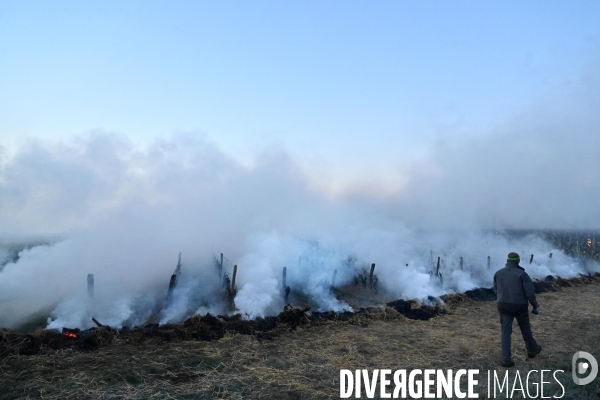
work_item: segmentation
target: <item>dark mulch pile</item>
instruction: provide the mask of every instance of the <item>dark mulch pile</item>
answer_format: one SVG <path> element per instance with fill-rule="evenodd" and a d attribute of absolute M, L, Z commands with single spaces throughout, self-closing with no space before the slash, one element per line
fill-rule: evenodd
<path fill-rule="evenodd" d="M 534 281 L 533 284 L 535 289 L 535 293 L 538 294 L 550 291 L 556 291 L 556 289 L 551 282 L 545 281 Z"/>
<path fill-rule="evenodd" d="M 402 313 L 406 312 L 411 309 L 411 304 L 408 302 L 402 299 L 387 303 L 387 306 L 395 309 L 399 312 Z"/>
<path fill-rule="evenodd" d="M 323 312 L 312 312 L 310 318 L 312 323 L 323 321 L 347 321 L 349 317 L 353 316 L 355 313 L 345 310 L 340 312 L 331 311 Z M 362 312 L 368 312 L 364 308 Z"/>
<path fill-rule="evenodd" d="M 476 289 L 469 290 L 464 293 L 465 296 L 471 299 L 482 301 L 495 301 L 497 298 L 493 288 L 474 288 Z"/>
<path fill-rule="evenodd" d="M 591 274 L 590 274 L 568 279 L 564 279 L 559 277 L 548 276 L 543 280 L 535 280 L 533 283 L 536 294 L 547 292 L 554 292 L 558 290 L 562 287 L 570 287 L 576 285 L 600 281 L 600 273 Z M 496 301 L 496 295 L 493 288 L 476 288 L 467 291 L 462 294 L 443 295 L 439 297 L 447 304 L 454 304 L 459 303 L 465 299 L 469 299 L 479 301 Z"/>
<path fill-rule="evenodd" d="M 476 288 L 466 291 L 464 294 L 467 298 L 480 301 L 495 301 L 497 298 L 493 288 Z M 534 281 L 533 284 L 536 294 L 552 291 L 557 291 L 556 287 L 555 287 L 557 280 L 550 276 L 541 281 Z"/>
<path fill-rule="evenodd" d="M 387 303 L 387 306 L 393 308 L 400 313 L 406 317 L 410 319 L 417 320 L 428 320 L 436 316 L 441 315 L 447 313 L 438 303 L 434 306 L 425 305 L 421 305 L 416 308 L 412 308 L 412 304 L 415 302 L 402 300 L 397 300 L 392 302 Z"/>
<path fill-rule="evenodd" d="M 430 311 L 426 309 L 423 309 L 420 308 L 416 309 L 412 309 L 407 311 L 403 313 L 407 318 L 415 320 L 428 320 L 434 317 L 435 315 Z"/>

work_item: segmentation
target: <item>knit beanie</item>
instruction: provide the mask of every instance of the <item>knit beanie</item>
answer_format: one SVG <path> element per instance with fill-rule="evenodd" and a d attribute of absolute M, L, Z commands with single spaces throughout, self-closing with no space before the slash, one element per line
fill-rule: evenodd
<path fill-rule="evenodd" d="M 517 262 L 517 264 L 520 260 L 520 256 L 515 252 L 510 252 L 508 255 L 508 257 L 507 261 L 510 262 Z"/>

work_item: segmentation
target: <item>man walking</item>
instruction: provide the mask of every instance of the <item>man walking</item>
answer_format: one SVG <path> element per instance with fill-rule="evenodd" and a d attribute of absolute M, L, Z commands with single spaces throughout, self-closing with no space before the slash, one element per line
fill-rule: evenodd
<path fill-rule="evenodd" d="M 513 320 L 516 318 L 528 351 L 528 357 L 532 358 L 541 352 L 542 347 L 538 345 L 533 337 L 529 320 L 528 309 L 528 302 L 532 305 L 534 314 L 539 313 L 539 306 L 536 299 L 534 286 L 532 280 L 522 267 L 519 266 L 520 258 L 517 253 L 513 252 L 508 254 L 507 263 L 505 267 L 497 271 L 494 277 L 494 290 L 497 296 L 497 305 L 500 315 L 501 323 L 502 367 L 511 367 L 515 365 L 511 358 L 511 337 Z"/>

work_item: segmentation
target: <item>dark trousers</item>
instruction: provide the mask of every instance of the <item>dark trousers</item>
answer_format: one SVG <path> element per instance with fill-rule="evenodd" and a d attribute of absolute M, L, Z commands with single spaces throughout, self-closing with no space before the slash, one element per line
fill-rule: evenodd
<path fill-rule="evenodd" d="M 511 338 L 513 321 L 516 317 L 524 341 L 528 351 L 535 351 L 537 348 L 537 344 L 533 336 L 529 319 L 528 308 L 528 304 L 520 304 L 504 303 L 498 302 L 498 310 L 500 314 L 501 326 L 502 361 L 511 361 Z"/>

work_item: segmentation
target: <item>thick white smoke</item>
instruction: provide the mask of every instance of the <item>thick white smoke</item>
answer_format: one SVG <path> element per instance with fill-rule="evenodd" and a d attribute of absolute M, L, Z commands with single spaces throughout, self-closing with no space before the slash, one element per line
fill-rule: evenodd
<path fill-rule="evenodd" d="M 570 107 L 559 105 L 534 107 L 525 117 L 487 135 L 441 139 L 427 158 L 405 167 L 407 184 L 396 195 L 388 196 L 352 191 L 334 197 L 319 192 L 289 154 L 271 151 L 258 155 L 252 168 L 241 164 L 207 140 L 188 135 L 157 141 L 145 149 L 133 145 L 125 138 L 101 132 L 59 143 L 36 142 L 0 154 L 0 237 L 5 244 L 0 249 L 0 326 L 17 327 L 35 317 L 54 316 L 49 327 L 92 326 L 91 315 L 111 326 L 137 325 L 154 315 L 161 323 L 178 321 L 195 312 L 227 313 L 213 257 L 222 251 L 228 259 L 225 270 L 231 276 L 231 264 L 238 264 L 236 307 L 248 317 L 271 315 L 283 307 L 281 268 L 288 267 L 288 286 L 305 294 L 317 309 L 350 309 L 330 291 L 333 274 L 337 269 L 336 286 L 352 282 L 356 269 L 375 263 L 380 287 L 397 297 L 416 298 L 490 285 L 494 271 L 502 266 L 508 252 L 517 250 L 523 258 L 535 253 L 534 263 L 524 265 L 533 277 L 542 278 L 549 274 L 567 277 L 599 269 L 596 263 L 583 264 L 534 236 L 515 240 L 476 228 L 597 228 L 600 224 L 600 214 L 595 202 L 600 195 L 600 181 L 593 175 L 600 169 L 599 90 L 579 90 L 570 95 Z M 48 238 L 49 244 L 23 249 L 15 262 L 7 244 L 32 233 Z M 182 275 L 169 303 L 165 304 L 169 280 L 181 251 L 183 255 Z M 85 286 L 88 272 L 96 275 L 94 301 L 90 303 Z M 431 274 L 440 255 L 443 281 Z M 600 87 L 593 78 L 587 87 Z M 487 269 L 487 256 L 491 256 L 491 268 Z"/>
<path fill-rule="evenodd" d="M 142 151 L 113 135 L 97 133 L 88 138 L 66 143 L 46 144 L 35 143 L 18 151 L 12 159 L 3 163 L 0 189 L 4 206 L 0 211 L 4 235 L 28 233 L 61 233 L 63 238 L 52 245 L 36 247 L 21 252 L 18 262 L 7 262 L 0 274 L 0 325 L 14 327 L 38 315 L 52 313 L 57 319 L 50 326 L 68 325 L 91 326 L 91 313 L 116 326 L 132 324 L 158 311 L 161 322 L 177 321 L 201 308 L 223 313 L 223 305 L 219 298 L 220 287 L 212 258 L 217 250 L 241 265 L 238 277 L 239 297 L 235 302 L 248 315 L 264 315 L 280 308 L 268 298 L 280 299 L 274 270 L 281 268 L 275 253 L 269 255 L 269 243 L 262 245 L 252 238 L 277 229 L 283 235 L 311 235 L 340 223 L 345 211 L 336 208 L 340 206 L 308 188 L 308 183 L 285 154 L 263 154 L 253 168 L 242 167 L 210 143 L 187 136 L 157 143 Z M 168 283 L 179 251 L 184 253 L 184 265 L 180 281 L 167 308 L 157 311 L 164 303 Z M 87 305 L 86 278 L 88 273 L 94 273 L 96 284 L 93 310 Z M 283 258 L 291 250 L 277 247 Z"/>

